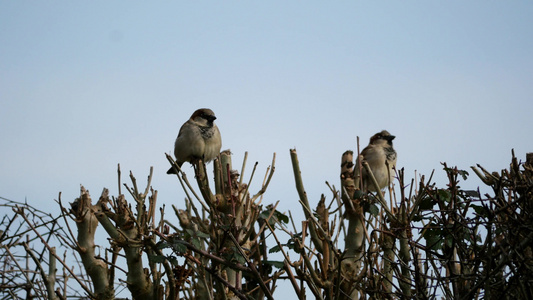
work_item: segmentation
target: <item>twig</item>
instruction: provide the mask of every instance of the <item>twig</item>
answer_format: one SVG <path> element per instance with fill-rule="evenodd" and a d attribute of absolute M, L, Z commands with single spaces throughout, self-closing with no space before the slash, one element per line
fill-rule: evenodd
<path fill-rule="evenodd" d="M 255 236 L 254 241 L 253 239 L 252 244 L 255 244 L 258 238 L 263 232 L 269 221 L 273 215 L 276 210 L 277 207 L 280 202 L 279 199 L 274 206 L 272 208 L 270 213 L 268 217 L 260 228 L 258 232 Z M 270 231 L 273 233 L 273 230 Z M 268 226 L 269 228 L 271 227 L 269 226 Z"/>
<path fill-rule="evenodd" d="M 246 196 L 247 198 L 249 188 L 250 186 L 258 164 L 258 162 L 256 162 L 253 167 L 251 175 L 247 185 L 246 184 L 246 188 L 242 194 L 242 198 L 240 199 L 239 203 L 245 203 L 245 205 L 248 206 L 252 203 L 254 202 L 250 201 L 247 201 L 245 202 Z M 238 187 L 241 187 L 242 185 L 242 173 L 241 176 L 240 181 Z M 249 208 L 247 207 L 245 209 L 245 211 Z M 244 170 L 244 166 L 243 164 L 243 168 Z"/>
<path fill-rule="evenodd" d="M 186 185 L 188 188 L 206 211 L 209 211 L 209 208 L 201 199 L 196 193 L 188 180 L 186 175 L 177 165 L 174 159 L 169 155 L 165 153 L 167 158 L 174 168 L 178 168 L 176 175 L 178 178 L 188 198 L 191 199 L 185 187 Z M 180 178 L 179 174 L 183 175 Z"/>
<path fill-rule="evenodd" d="M 219 275 L 216 271 L 211 269 L 212 268 L 206 268 L 208 267 L 202 265 L 202 267 L 218 280 L 218 281 L 222 283 L 227 287 L 238 297 L 243 300 L 248 300 L 248 298 L 238 290 L 231 284 L 226 280 Z"/>
<path fill-rule="evenodd" d="M 266 221 L 266 224 L 272 233 L 274 238 L 284 257 L 284 261 L 285 267 L 286 270 L 294 289 L 300 300 L 304 300 L 304 299 L 301 293 L 300 288 L 291 270 L 292 265 L 291 264 L 290 259 L 284 250 L 274 231 L 274 230 Z"/>
<path fill-rule="evenodd" d="M 260 191 L 252 197 L 251 201 L 254 202 L 255 202 L 256 199 L 261 196 L 266 192 L 267 188 L 268 187 L 275 170 L 275 163 L 276 153 L 274 153 L 271 165 L 270 173 L 268 173 L 268 177 L 266 181 L 266 183 L 264 183 Z"/>
<path fill-rule="evenodd" d="M 65 211 L 66 213 L 66 209 L 63 207 L 61 199 L 61 192 L 60 192 L 58 197 L 58 201 L 57 201 L 60 206 L 61 214 L 62 215 L 72 240 L 73 240 L 76 245 L 70 245 L 68 246 L 74 249 L 79 248 L 81 247 L 77 241 L 77 240 L 70 227 L 69 223 L 66 218 Z"/>
<path fill-rule="evenodd" d="M 258 281 L 258 282 L 262 289 L 268 299 L 272 300 L 274 299 L 271 294 L 270 291 L 265 284 L 262 277 L 261 276 L 257 270 L 254 264 L 252 263 L 244 252 L 242 248 L 231 232 L 229 232 L 229 236 L 230 238 L 241 255 L 246 261 L 248 265 L 248 266 Z"/>
<path fill-rule="evenodd" d="M 35 228 L 25 215 L 22 208 L 16 206 L 16 210 L 14 207 L 13 209 L 17 214 L 21 215 L 21 216 L 40 239 L 48 250 L 51 251 L 52 248 Z M 79 279 L 73 271 L 67 266 L 63 260 L 56 255 L 58 254 L 54 254 L 54 257 L 62 263 L 62 264 L 68 271 L 72 276 L 80 285 L 90 297 L 95 298 L 95 297 L 87 286 L 81 281 Z"/>
<path fill-rule="evenodd" d="M 36 265 L 38 270 L 40 273 L 48 294 L 48 299 L 51 300 L 56 299 L 54 291 L 54 286 L 55 280 L 50 280 L 49 276 L 46 273 L 40 262 L 39 258 L 37 258 L 29 246 L 28 243 L 24 242 L 23 245 L 26 251 L 30 256 Z M 52 248 L 51 255 L 52 256 L 55 252 L 55 248 Z M 55 270 L 55 262 L 53 266 Z M 52 264 L 50 264 L 50 268 L 52 268 Z"/>
<path fill-rule="evenodd" d="M 30 283 L 32 282 L 25 272 L 22 270 L 25 270 L 19 263 L 18 261 L 6 245 L 2 245 L 3 247 L 9 255 L 14 263 L 15 263 L 21 272 L 24 277 L 25 277 L 27 282 Z M 35 288 L 33 284 L 29 284 L 29 287 L 35 291 L 37 295 L 40 292 Z M 25 243 L 24 241 L 23 243 Z"/>

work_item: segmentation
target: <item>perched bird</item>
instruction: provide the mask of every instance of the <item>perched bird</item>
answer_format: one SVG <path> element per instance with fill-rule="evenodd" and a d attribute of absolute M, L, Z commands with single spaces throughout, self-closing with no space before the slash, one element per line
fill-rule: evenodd
<path fill-rule="evenodd" d="M 191 116 L 190 119 L 183 124 L 176 139 L 174 152 L 177 164 L 181 167 L 184 162 L 191 162 L 201 159 L 205 162 L 209 162 L 216 158 L 220 152 L 221 146 L 221 136 L 218 128 L 214 122 L 216 117 L 213 111 L 206 108 L 196 110 Z M 167 174 L 174 174 L 176 173 L 172 167 L 167 172 Z"/>
<path fill-rule="evenodd" d="M 394 168 L 396 164 L 397 154 L 393 147 L 392 141 L 395 137 L 385 130 L 377 133 L 370 138 L 369 145 L 362 150 L 358 159 L 357 159 L 354 173 L 354 177 L 356 180 L 356 186 L 360 186 L 358 184 L 360 180 L 359 176 L 362 175 L 363 188 L 367 190 L 376 192 L 388 186 L 394 175 Z M 368 163 L 371 170 L 380 188 L 376 188 L 369 174 L 359 161 L 360 158 Z M 388 161 L 388 169 L 385 162 Z M 360 171 L 359 167 L 363 168 Z"/>

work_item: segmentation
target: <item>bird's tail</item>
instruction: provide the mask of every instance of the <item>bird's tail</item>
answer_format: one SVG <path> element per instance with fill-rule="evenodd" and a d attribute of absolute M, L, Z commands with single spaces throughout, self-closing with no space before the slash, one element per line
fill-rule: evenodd
<path fill-rule="evenodd" d="M 167 172 L 167 174 L 177 174 L 176 171 L 176 169 L 173 165 Z M 176 162 L 178 167 L 179 167 L 180 169 L 183 164 L 183 162 Z"/>

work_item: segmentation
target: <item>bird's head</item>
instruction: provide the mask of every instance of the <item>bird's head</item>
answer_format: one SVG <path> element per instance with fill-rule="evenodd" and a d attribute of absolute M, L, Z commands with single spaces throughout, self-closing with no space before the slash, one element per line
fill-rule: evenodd
<path fill-rule="evenodd" d="M 214 113 L 211 109 L 206 108 L 203 108 L 196 110 L 192 115 L 190 119 L 200 126 L 204 127 L 209 126 L 213 126 L 213 122 L 216 118 L 215 114 Z"/>
<path fill-rule="evenodd" d="M 392 140 L 394 140 L 395 136 L 390 134 L 388 131 L 384 130 L 381 130 L 383 131 L 377 133 L 370 138 L 370 144 L 379 145 L 383 145 L 387 144 L 392 146 Z"/>

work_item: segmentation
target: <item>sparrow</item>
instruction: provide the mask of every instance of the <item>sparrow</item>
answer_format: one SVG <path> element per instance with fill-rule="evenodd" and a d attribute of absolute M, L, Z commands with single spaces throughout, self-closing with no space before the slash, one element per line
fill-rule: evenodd
<path fill-rule="evenodd" d="M 392 180 L 394 175 L 393 169 L 396 164 L 397 154 L 393 147 L 393 141 L 395 137 L 385 130 L 377 133 L 370 138 L 369 145 L 363 149 L 355 163 L 354 177 L 356 180 L 356 186 L 360 186 L 358 184 L 360 175 L 362 176 L 363 188 L 369 191 L 376 192 L 388 186 Z M 361 159 L 367 162 L 379 186 L 380 187 L 376 188 L 369 174 L 359 161 Z M 388 168 L 387 166 L 385 162 L 388 162 Z M 360 171 L 359 166 L 363 169 Z"/>
<path fill-rule="evenodd" d="M 221 146 L 221 136 L 218 128 L 214 122 L 216 117 L 213 111 L 207 108 L 202 108 L 197 110 L 191 115 L 190 119 L 181 126 L 180 130 L 175 142 L 174 154 L 179 168 L 185 162 L 192 162 L 200 159 L 206 162 L 214 160 L 220 152 Z M 171 168 L 167 171 L 167 174 L 176 174 L 175 169 Z"/>

